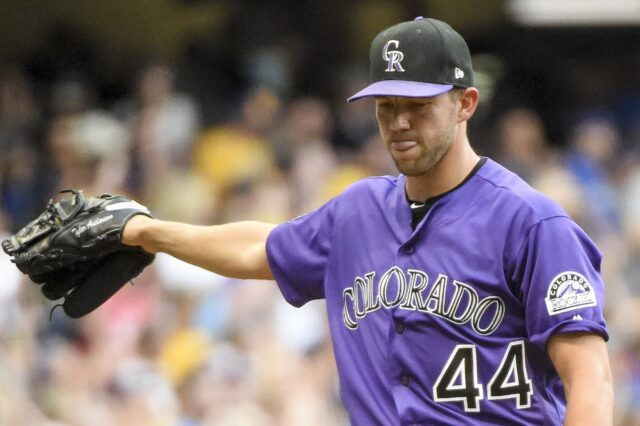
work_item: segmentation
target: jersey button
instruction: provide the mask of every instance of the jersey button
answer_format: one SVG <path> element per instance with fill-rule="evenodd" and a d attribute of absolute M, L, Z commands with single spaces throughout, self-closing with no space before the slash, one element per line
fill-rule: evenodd
<path fill-rule="evenodd" d="M 400 322 L 397 322 L 395 325 L 395 329 L 398 334 L 402 334 L 404 332 L 405 328 L 404 324 Z"/>
<path fill-rule="evenodd" d="M 410 246 L 412 245 L 405 247 L 405 253 L 410 254 L 412 254 L 414 251 L 414 246 Z"/>
<path fill-rule="evenodd" d="M 400 383 L 405 386 L 408 386 L 410 382 L 410 378 L 408 374 L 403 374 L 400 380 Z"/>

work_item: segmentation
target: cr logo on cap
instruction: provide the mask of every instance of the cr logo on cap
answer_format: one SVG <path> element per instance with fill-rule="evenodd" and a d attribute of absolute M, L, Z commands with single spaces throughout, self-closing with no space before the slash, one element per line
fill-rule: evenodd
<path fill-rule="evenodd" d="M 402 67 L 401 62 L 404 57 L 403 52 L 396 50 L 389 50 L 389 48 L 392 44 L 395 48 L 399 47 L 399 40 L 389 40 L 385 45 L 382 52 L 383 59 L 387 62 L 387 68 L 384 70 L 387 72 L 393 72 L 397 71 L 402 72 L 406 72 Z"/>

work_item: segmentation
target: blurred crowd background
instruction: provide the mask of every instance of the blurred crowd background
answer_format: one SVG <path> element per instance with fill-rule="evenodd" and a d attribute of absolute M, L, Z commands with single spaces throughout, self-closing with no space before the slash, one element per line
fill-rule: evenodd
<path fill-rule="evenodd" d="M 404 1 L 280 1 L 128 0 L 66 2 L 51 0 L 3 0 L 0 5 L 0 237 L 5 237 L 36 216 L 64 188 L 82 188 L 86 194 L 124 193 L 144 203 L 160 218 L 207 225 L 247 219 L 281 222 L 313 209 L 356 180 L 369 175 L 397 174 L 379 138 L 371 101 L 347 105 L 344 99 L 366 84 L 369 40 L 385 26 L 420 15 L 447 20 L 469 41 L 482 102 L 470 125 L 470 138 L 477 151 L 510 167 L 535 187 L 558 201 L 595 240 L 605 255 L 602 268 L 607 290 L 606 313 L 611 336 L 609 347 L 615 377 L 616 425 L 640 425 L 640 15 L 633 1 Z M 341 403 L 322 300 L 298 309 L 286 305 L 273 282 L 237 281 L 206 272 L 164 255 L 97 311 L 79 320 L 70 320 L 49 301 L 0 253 L 0 425 L 138 426 L 279 425 L 348 425 Z"/>

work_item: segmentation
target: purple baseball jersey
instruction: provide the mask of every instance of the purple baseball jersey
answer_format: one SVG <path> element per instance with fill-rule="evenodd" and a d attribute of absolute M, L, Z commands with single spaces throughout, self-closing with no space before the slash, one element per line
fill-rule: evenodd
<path fill-rule="evenodd" d="M 490 159 L 465 183 L 436 202 L 416 229 L 412 230 L 410 209 L 405 193 L 405 177 L 374 177 L 358 182 L 318 210 L 275 227 L 267 239 L 267 253 L 272 271 L 285 299 L 297 307 L 311 300 L 325 297 L 340 381 L 341 396 L 353 425 L 562 425 L 566 405 L 563 388 L 545 349 L 551 334 L 565 332 L 595 332 L 608 339 L 603 313 L 604 291 L 600 272 L 601 252 L 557 204 L 528 186 L 522 179 Z"/>

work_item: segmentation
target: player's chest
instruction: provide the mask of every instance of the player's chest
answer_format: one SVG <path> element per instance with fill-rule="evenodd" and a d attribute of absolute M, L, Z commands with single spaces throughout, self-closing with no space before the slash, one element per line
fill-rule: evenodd
<path fill-rule="evenodd" d="M 371 288 L 396 289 L 412 282 L 415 287 L 430 286 L 444 280 L 451 283 L 455 281 L 475 283 L 481 287 L 484 282 L 489 286 L 479 290 L 493 293 L 496 281 L 504 281 L 504 237 L 500 229 L 488 227 L 486 222 L 480 223 L 460 217 L 432 216 L 428 215 L 414 232 L 408 225 L 403 227 L 383 217 L 376 221 L 361 217 L 354 218 L 339 225 L 332 241 L 332 254 L 329 260 L 328 271 L 334 278 L 359 285 L 364 282 Z"/>
<path fill-rule="evenodd" d="M 503 260 L 498 247 L 491 236 L 479 232 L 472 226 L 459 226 L 440 223 L 435 226 L 424 226 L 414 233 L 399 233 L 391 227 L 379 227 L 376 232 L 364 232 L 363 228 L 354 228 L 341 234 L 337 252 L 328 266 L 326 295 L 334 307 L 340 306 L 343 326 L 352 331 L 380 316 L 395 315 L 410 315 L 414 319 L 429 325 L 433 321 L 450 326 L 462 326 L 477 334 L 490 334 L 500 327 L 508 306 L 514 298 L 505 280 Z"/>

